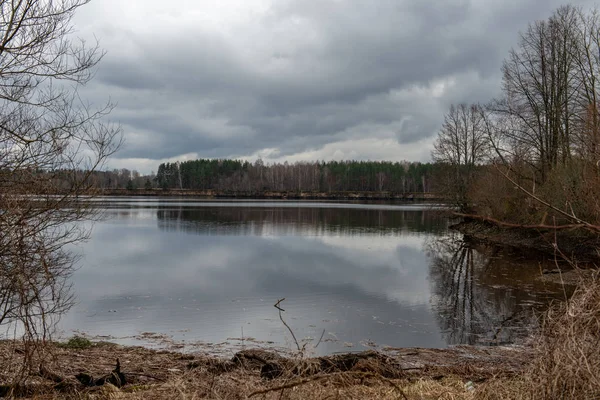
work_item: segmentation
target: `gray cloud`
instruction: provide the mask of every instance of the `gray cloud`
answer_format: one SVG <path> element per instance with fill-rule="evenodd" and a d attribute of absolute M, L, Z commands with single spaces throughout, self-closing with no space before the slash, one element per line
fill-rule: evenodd
<path fill-rule="evenodd" d="M 111 164 L 145 169 L 161 160 L 182 157 L 264 157 L 269 160 L 352 157 L 362 159 L 395 159 L 424 160 L 447 107 L 452 103 L 486 101 L 497 94 L 500 87 L 500 66 L 510 47 L 517 44 L 518 34 L 530 21 L 546 18 L 561 2 L 554 0 L 510 0 L 505 2 L 456 0 L 441 2 L 430 0 L 332 0 L 312 1 L 290 0 L 224 0 L 220 2 L 176 0 L 170 2 L 131 0 L 123 4 L 117 0 L 107 0 L 84 7 L 76 18 L 78 34 L 85 37 L 95 34 L 108 52 L 86 94 L 96 101 L 109 96 L 119 104 L 111 117 L 125 126 L 127 144 Z M 575 2 L 587 6 L 587 1 Z"/>

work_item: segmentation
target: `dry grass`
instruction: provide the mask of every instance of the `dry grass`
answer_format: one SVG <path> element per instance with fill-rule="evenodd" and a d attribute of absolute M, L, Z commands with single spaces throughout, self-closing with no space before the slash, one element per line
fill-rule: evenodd
<path fill-rule="evenodd" d="M 238 353 L 228 360 L 198 354 L 194 355 L 101 343 L 82 348 L 58 346 L 52 349 L 53 362 L 47 366 L 49 370 L 65 378 L 64 382 L 58 385 L 40 376 L 31 377 L 21 392 L 25 397 L 39 400 L 170 399 L 402 399 L 465 399 L 476 398 L 477 391 L 464 385 L 472 380 L 478 389 L 482 382 L 497 377 L 510 377 L 518 374 L 529 357 L 525 349 L 503 348 L 481 348 L 459 347 L 448 349 L 388 349 L 386 354 L 371 352 L 338 355 L 307 359 L 282 357 L 276 353 L 259 350 L 249 350 Z M 99 378 L 113 370 L 117 356 L 127 379 L 127 385 L 117 388 L 108 384 L 100 387 L 85 387 L 75 380 L 74 375 L 83 372 Z M 19 348 L 11 342 L 0 343 L 0 380 L 5 382 L 2 372 L 19 363 Z M 266 376 L 264 367 L 267 363 L 279 366 L 281 370 L 277 377 L 270 379 Z"/>
<path fill-rule="evenodd" d="M 532 367 L 529 378 L 533 389 L 532 394 L 539 398 L 562 398 L 585 399 L 600 398 L 600 281 L 596 275 L 586 282 L 582 282 L 570 301 L 550 310 L 545 319 L 537 348 L 538 355 Z"/>
<path fill-rule="evenodd" d="M 407 381 L 382 381 L 378 376 L 356 376 L 352 374 L 336 374 L 307 382 L 303 381 L 290 381 L 283 385 L 271 387 L 252 374 L 227 374 L 216 377 L 199 373 L 190 373 L 160 385 L 142 386 L 119 389 L 108 384 L 96 390 L 70 394 L 33 397 L 37 399 L 109 400 L 176 399 L 186 400 L 191 399 L 277 399 L 296 400 L 319 399 L 470 399 L 475 398 L 475 392 L 468 389 L 462 379 L 453 376 L 439 381 L 428 379 L 420 379 L 413 382 Z"/>
<path fill-rule="evenodd" d="M 600 399 L 600 281 L 597 273 L 580 283 L 578 288 L 568 302 L 555 306 L 548 311 L 534 347 L 535 356 L 531 364 L 522 376 L 509 379 L 501 379 L 493 380 L 486 384 L 480 394 L 482 399 Z"/>

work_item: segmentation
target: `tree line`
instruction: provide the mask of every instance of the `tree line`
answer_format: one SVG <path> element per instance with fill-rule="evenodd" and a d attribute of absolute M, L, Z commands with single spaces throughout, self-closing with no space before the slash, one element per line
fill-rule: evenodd
<path fill-rule="evenodd" d="M 344 191 L 415 192 L 430 192 L 434 187 L 433 178 L 436 166 L 430 163 L 406 162 L 346 161 L 280 163 L 266 164 L 259 160 L 253 163 L 246 161 L 222 159 L 201 159 L 176 163 L 161 163 L 153 182 L 160 189 L 186 189 L 258 192 L 271 191 L 297 191 L 326 192 Z"/>

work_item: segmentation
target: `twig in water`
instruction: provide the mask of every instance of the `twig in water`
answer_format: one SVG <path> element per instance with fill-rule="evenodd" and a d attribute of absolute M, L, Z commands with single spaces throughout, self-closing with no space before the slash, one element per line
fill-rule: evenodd
<path fill-rule="evenodd" d="M 285 299 L 286 298 L 282 298 L 277 301 L 274 305 L 274 307 L 278 309 L 279 315 L 279 317 L 281 321 L 288 330 L 290 332 L 299 352 L 303 350 L 302 349 L 293 331 L 290 327 L 285 321 L 282 316 L 282 312 L 286 311 L 280 307 L 281 301 L 282 303 Z"/>
<path fill-rule="evenodd" d="M 315 349 L 318 348 L 318 347 L 320 344 L 323 338 L 325 333 L 325 329 L 324 328 L 320 338 L 315 347 Z"/>

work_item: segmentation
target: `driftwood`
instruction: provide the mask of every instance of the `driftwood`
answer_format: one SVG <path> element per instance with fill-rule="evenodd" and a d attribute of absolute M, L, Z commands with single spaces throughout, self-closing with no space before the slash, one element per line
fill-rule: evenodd
<path fill-rule="evenodd" d="M 268 351 L 255 349 L 257 350 L 246 350 L 238 352 L 229 360 L 225 361 L 211 358 L 191 361 L 187 364 L 187 368 L 191 370 L 202 367 L 206 367 L 211 373 L 218 374 L 228 372 L 238 369 L 244 369 L 253 370 L 260 369 L 263 365 L 281 360 L 285 360 L 283 357 L 276 353 Z"/>
<path fill-rule="evenodd" d="M 284 376 L 292 377 L 297 376 L 305 377 L 323 373 L 328 374 L 340 372 L 357 371 L 376 373 L 388 378 L 398 378 L 404 376 L 404 369 L 393 359 L 374 351 L 326 356 L 309 359 L 288 359 L 276 353 L 262 350 L 247 350 L 236 353 L 231 360 L 223 361 L 214 361 L 209 364 L 199 361 L 193 361 L 188 364 L 188 369 L 193 369 L 201 367 L 206 367 L 215 374 L 232 371 L 238 369 L 259 370 L 263 379 L 274 379 Z"/>
<path fill-rule="evenodd" d="M 101 386 L 109 383 L 119 388 L 125 385 L 127 382 L 125 375 L 121 372 L 119 359 L 117 359 L 115 369 L 109 374 L 96 379 L 94 379 L 92 375 L 85 373 L 80 373 L 75 376 L 78 381 L 85 386 L 91 387 L 94 386 Z"/>

